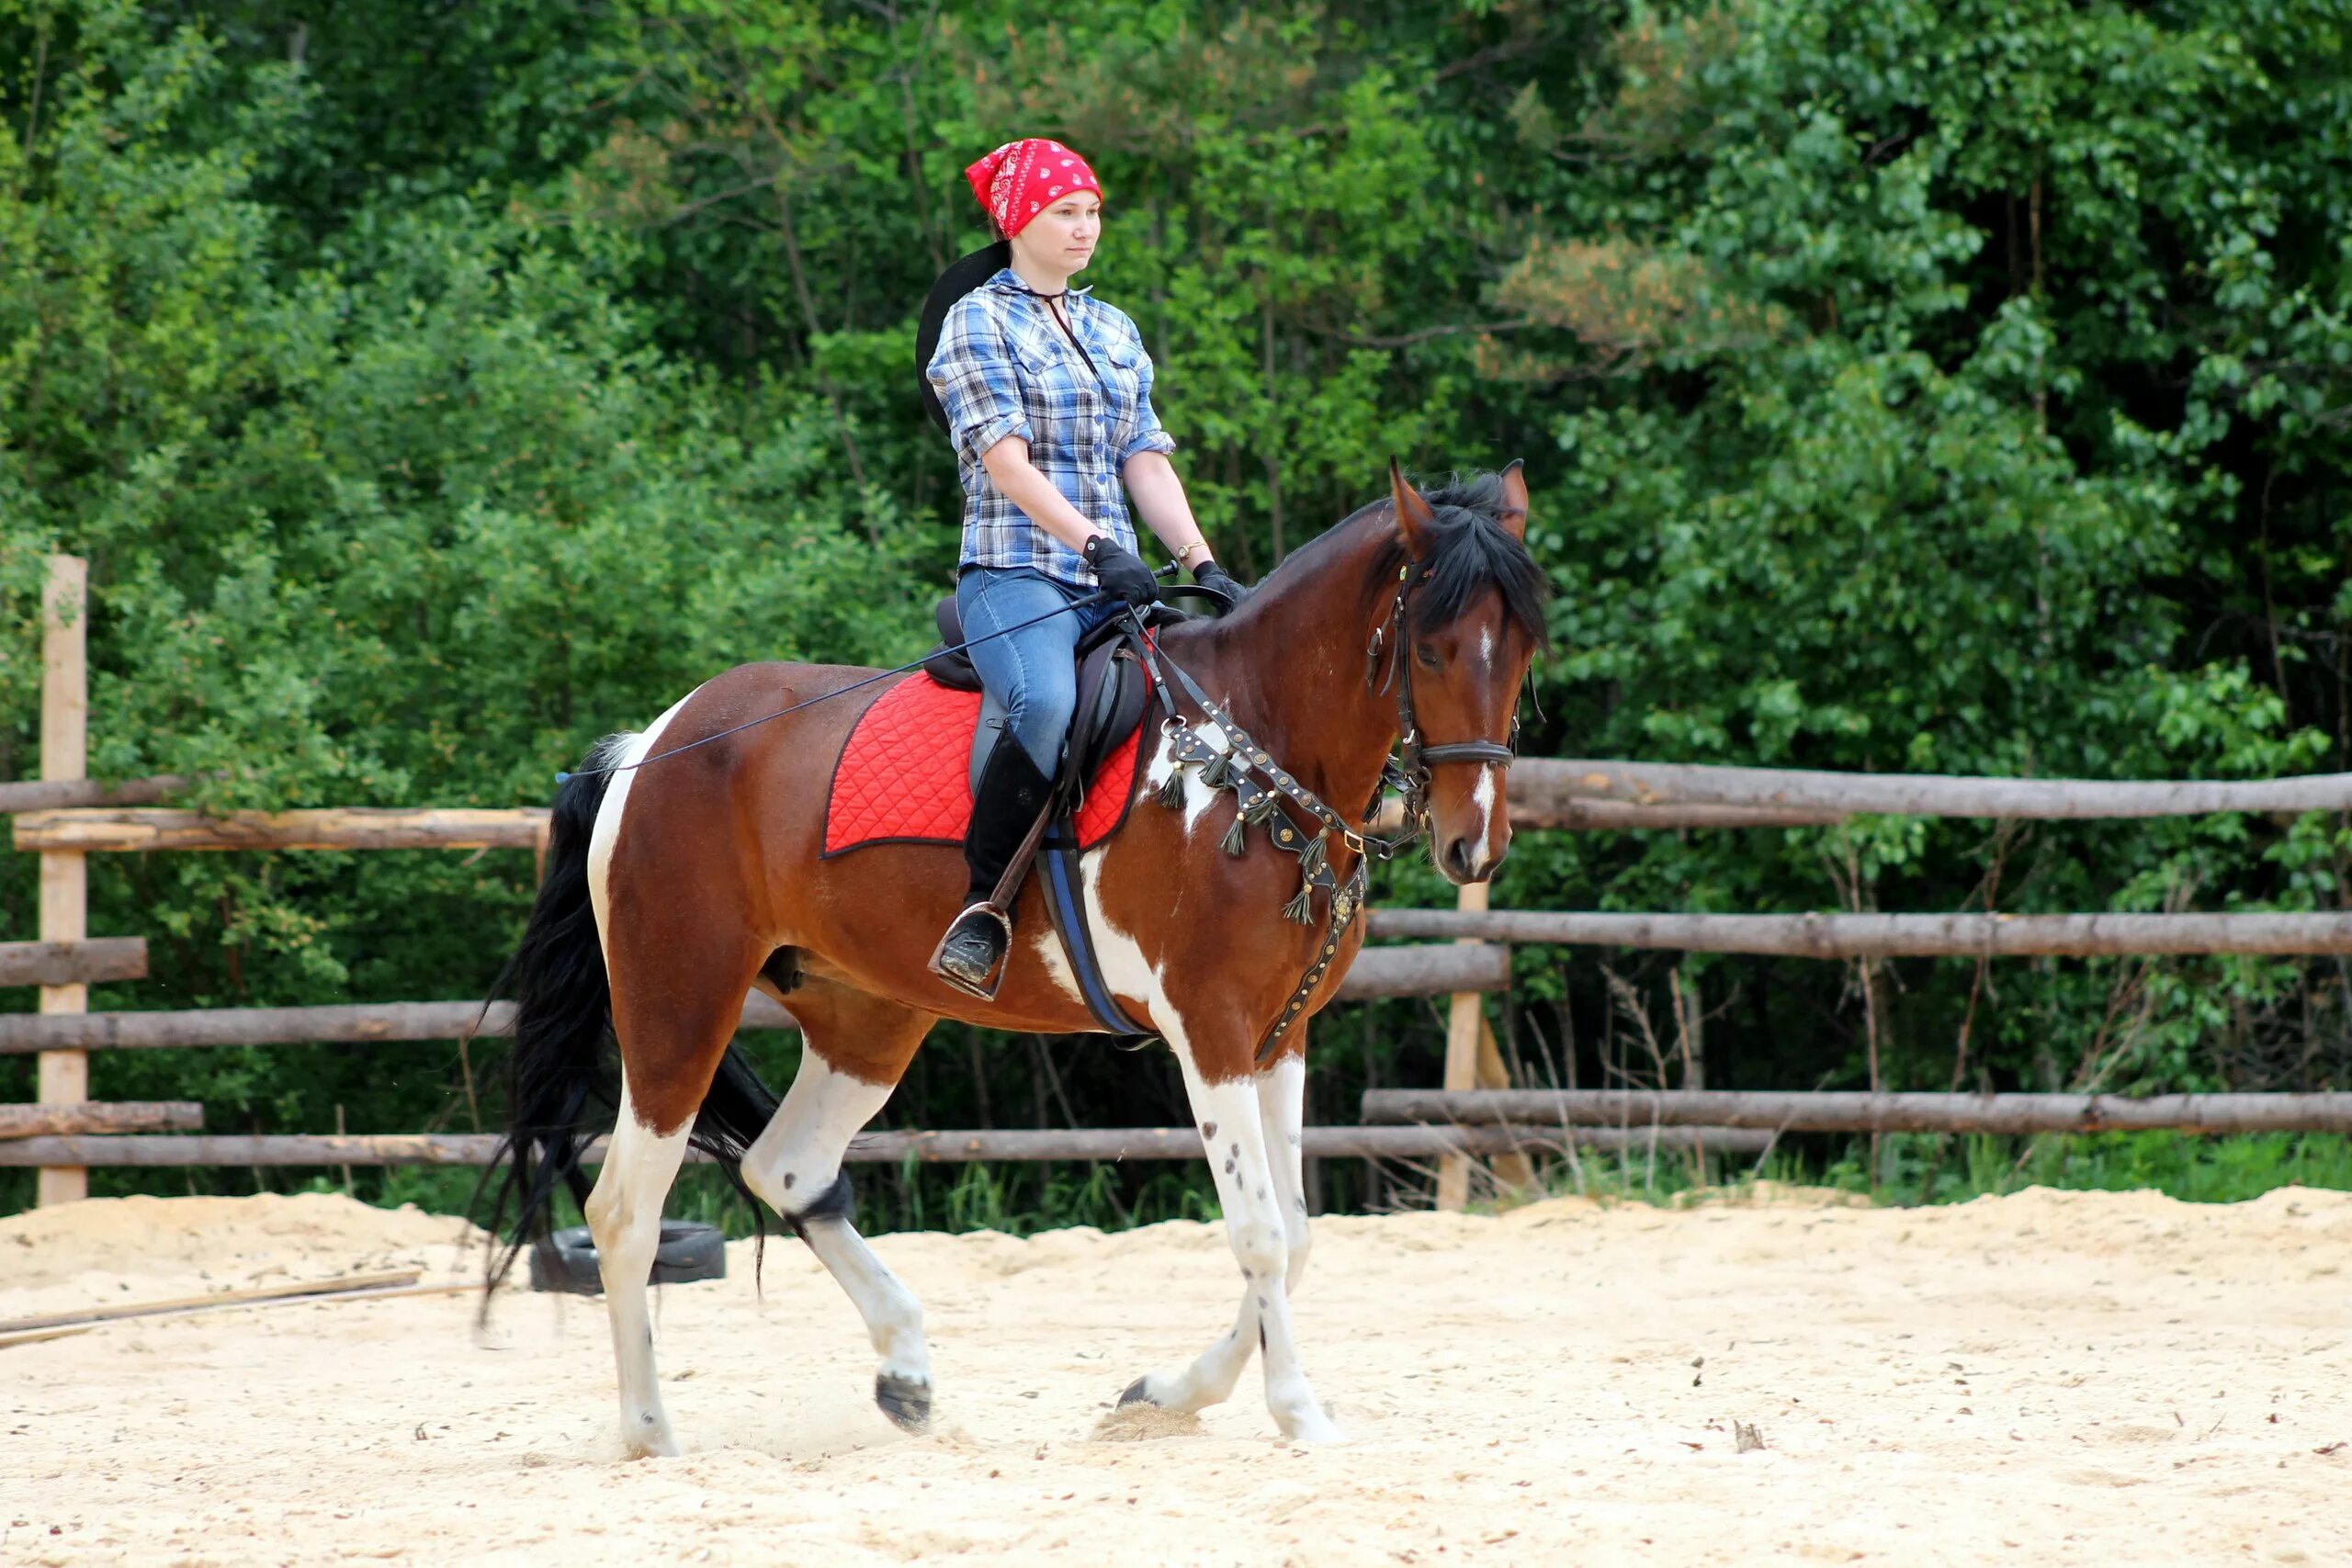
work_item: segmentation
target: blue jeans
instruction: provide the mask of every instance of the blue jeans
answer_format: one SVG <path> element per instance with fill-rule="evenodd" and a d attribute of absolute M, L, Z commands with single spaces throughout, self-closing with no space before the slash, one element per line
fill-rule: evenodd
<path fill-rule="evenodd" d="M 1117 614 L 1116 604 L 1098 604 L 1056 615 L 1048 613 L 1085 596 L 1091 591 L 1059 581 L 1032 569 L 991 569 L 971 565 L 958 575 L 956 600 L 967 641 L 988 637 L 968 648 L 969 656 L 985 689 L 1006 709 L 1006 730 L 1017 739 L 1042 773 L 1053 777 L 1077 704 L 1075 647 L 1082 636 Z M 1049 617 L 1007 636 L 989 636 L 1041 616 Z"/>

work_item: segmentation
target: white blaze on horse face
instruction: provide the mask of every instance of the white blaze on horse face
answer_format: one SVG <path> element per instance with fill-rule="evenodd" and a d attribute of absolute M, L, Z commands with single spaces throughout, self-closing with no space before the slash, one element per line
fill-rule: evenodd
<path fill-rule="evenodd" d="M 658 1247 L 663 1202 L 686 1151 L 688 1130 L 683 1127 L 668 1136 L 656 1135 L 634 1112 L 625 1073 L 619 1112 L 607 1156 L 584 1209 L 598 1255 L 616 1363 L 625 1443 L 634 1456 L 675 1456 L 679 1450 L 660 1396 L 647 1304 L 648 1282 Z"/>
<path fill-rule="evenodd" d="M 1479 646 L 1481 662 L 1486 671 L 1491 672 L 1495 667 L 1495 639 L 1493 627 L 1481 628 Z"/>
<path fill-rule="evenodd" d="M 1497 856 L 1498 812 L 1500 802 L 1500 792 L 1498 786 L 1499 770 L 1494 763 L 1479 764 L 1477 781 L 1471 795 L 1478 814 L 1479 836 L 1483 863 L 1490 866 Z"/>

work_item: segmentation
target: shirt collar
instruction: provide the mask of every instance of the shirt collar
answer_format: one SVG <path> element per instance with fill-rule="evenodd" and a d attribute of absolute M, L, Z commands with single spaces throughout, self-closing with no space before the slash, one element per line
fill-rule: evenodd
<path fill-rule="evenodd" d="M 1033 289 L 1012 268 L 1007 266 L 1001 269 L 988 280 L 986 287 L 1001 291 L 1044 300 L 1048 298 Z M 1064 297 L 1084 299 L 1090 297 L 1092 284 L 1082 286 L 1066 286 Z"/>

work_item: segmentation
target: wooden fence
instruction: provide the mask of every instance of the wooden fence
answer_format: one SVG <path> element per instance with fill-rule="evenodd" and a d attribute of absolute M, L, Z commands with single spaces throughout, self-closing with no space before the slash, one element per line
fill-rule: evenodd
<path fill-rule="evenodd" d="M 38 1015 L 0 1015 L 0 1053 L 39 1054 L 39 1103 L 0 1119 L 0 1165 L 39 1165 L 40 1203 L 83 1196 L 87 1164 L 467 1163 L 491 1145 L 471 1135 L 186 1137 L 193 1107 L 108 1106 L 87 1100 L 88 1050 L 291 1043 L 457 1039 L 511 1032 L 512 1009 L 470 1000 L 88 1014 L 86 984 L 144 975 L 141 938 L 87 939 L 85 866 L 91 852 L 218 850 L 546 849 L 548 816 L 543 809 L 345 808 L 206 814 L 160 805 L 190 783 L 177 775 L 101 785 L 87 780 L 85 563 L 57 557 L 44 599 L 41 780 L 0 785 L 0 813 L 15 813 L 15 847 L 40 856 L 40 940 L 0 944 L 0 983 L 40 986 Z M 2352 953 L 2352 914 L 1699 915 L 1487 910 L 1485 886 L 1463 887 L 1456 910 L 1374 910 L 1373 936 L 1440 940 L 1453 945 L 1366 949 L 1340 997 L 1450 996 L 1443 1088 L 1366 1100 L 1365 1126 L 1309 1129 L 1309 1153 L 1440 1156 L 1440 1203 L 1463 1205 L 1471 1157 L 1494 1157 L 1504 1179 L 1524 1179 L 1526 1151 L 1639 1136 L 1730 1152 L 1788 1130 L 1889 1131 L 1892 1116 L 1928 1116 L 1918 1096 L 1869 1096 L 1860 1111 L 1831 1097 L 1657 1094 L 1643 1101 L 1512 1097 L 1479 994 L 1508 985 L 1510 942 L 1549 942 L 1865 959 L 1906 955 Z M 1812 827 L 1871 813 L 2050 819 L 2352 810 L 2352 773 L 2270 780 L 2165 783 L 1855 774 L 1532 757 L 1510 768 L 1507 797 L 1514 827 L 1607 830 Z M 1192 1157 L 1197 1140 L 1181 1128 L 868 1134 L 852 1157 L 878 1159 Z M 2104 1097 L 2071 1108 L 1976 1105 L 1972 1126 L 2191 1125 Z M 755 992 L 746 1002 L 747 1027 L 789 1027 L 785 1010 Z"/>

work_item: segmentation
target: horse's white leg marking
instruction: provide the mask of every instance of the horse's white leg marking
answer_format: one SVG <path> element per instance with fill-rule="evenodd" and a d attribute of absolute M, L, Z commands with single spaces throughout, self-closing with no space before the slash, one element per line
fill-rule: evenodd
<path fill-rule="evenodd" d="M 647 1298 L 649 1278 L 659 1242 L 662 1208 L 686 1150 L 689 1128 L 681 1127 L 666 1136 L 658 1134 L 636 1117 L 624 1068 L 621 1102 L 611 1148 L 585 1209 L 599 1258 L 619 1379 L 624 1439 L 633 1454 L 673 1456 L 680 1452 L 661 1401 L 655 1373 Z M 593 828 L 589 855 L 589 888 L 600 938 L 610 974 L 609 869 L 626 801 L 636 774 L 633 770 L 615 773 Z M 598 747 L 590 761 L 597 766 L 636 762 L 647 755 L 687 700 L 683 697 L 642 734 L 617 738 L 617 747 Z"/>
<path fill-rule="evenodd" d="M 1306 1441 L 1338 1441 L 1341 1435 L 1316 1401 L 1296 1353 L 1283 1282 L 1291 1246 L 1261 1127 L 1259 1089 L 1251 1080 L 1211 1086 L 1197 1072 L 1183 1018 L 1169 1000 L 1162 976 L 1132 938 L 1109 922 L 1102 903 L 1099 874 L 1102 850 L 1081 856 L 1081 885 L 1105 979 L 1115 991 L 1146 1000 L 1150 1021 L 1175 1051 L 1219 1192 L 1229 1242 L 1244 1274 L 1244 1292 L 1236 1326 L 1187 1368 L 1178 1373 L 1151 1373 L 1128 1391 L 1128 1396 L 1190 1412 L 1227 1398 L 1249 1357 L 1251 1322 L 1265 1356 L 1268 1406 L 1285 1435 Z"/>
<path fill-rule="evenodd" d="M 1269 1144 L 1276 1201 L 1284 1225 L 1288 1249 L 1285 1292 L 1297 1292 L 1312 1247 L 1303 1177 L 1303 1131 L 1306 1068 L 1303 1055 L 1290 1055 L 1255 1078 L 1262 1127 Z"/>
<path fill-rule="evenodd" d="M 850 1139 L 884 1106 L 892 1089 L 835 1070 L 812 1049 L 804 1048 L 801 1064 L 777 1113 L 748 1150 L 741 1168 L 747 1186 L 795 1225 L 855 1305 L 882 1359 L 879 1371 L 887 1402 L 917 1399 L 926 1414 L 932 1380 L 922 1305 L 861 1237 L 847 1215 L 847 1190 L 834 1191 Z"/>
<path fill-rule="evenodd" d="M 659 1393 L 647 1303 L 649 1279 L 658 1247 L 662 1204 L 686 1151 L 689 1129 L 683 1127 L 666 1136 L 657 1134 L 636 1117 L 624 1072 L 621 1104 L 610 1150 L 584 1209 L 599 1258 L 618 1375 L 624 1441 L 636 1456 L 675 1456 L 679 1450 Z"/>
<path fill-rule="evenodd" d="M 1255 1081 L 1210 1084 L 1202 1078 L 1188 1050 L 1180 1046 L 1177 1053 L 1225 1213 L 1228 1241 L 1244 1275 L 1244 1313 L 1253 1307 L 1263 1359 L 1268 1408 L 1285 1435 L 1303 1441 L 1339 1441 L 1342 1436 L 1316 1399 L 1298 1356 L 1287 1295 L 1286 1278 L 1291 1240 L 1280 1202 Z"/>

